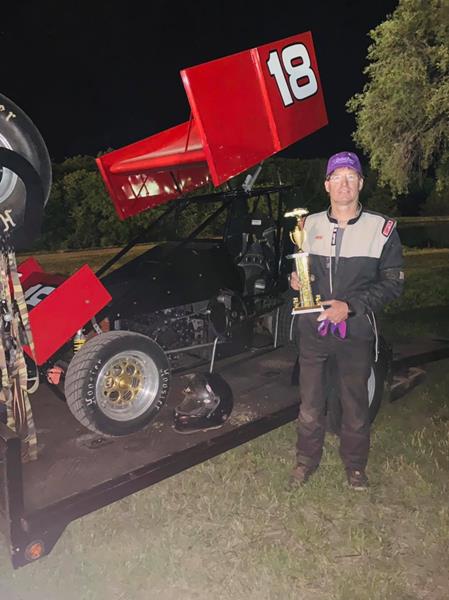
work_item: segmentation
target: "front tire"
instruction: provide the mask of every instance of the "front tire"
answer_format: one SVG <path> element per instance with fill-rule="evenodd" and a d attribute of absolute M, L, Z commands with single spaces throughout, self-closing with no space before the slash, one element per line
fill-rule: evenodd
<path fill-rule="evenodd" d="M 65 391 L 68 407 L 78 421 L 92 431 L 116 436 L 125 435 L 141 430 L 155 417 L 165 403 L 169 389 L 170 371 L 167 357 L 159 345 L 146 336 L 132 332 L 122 331 L 112 331 L 100 335 L 88 341 L 75 355 L 68 368 L 65 383 Z"/>

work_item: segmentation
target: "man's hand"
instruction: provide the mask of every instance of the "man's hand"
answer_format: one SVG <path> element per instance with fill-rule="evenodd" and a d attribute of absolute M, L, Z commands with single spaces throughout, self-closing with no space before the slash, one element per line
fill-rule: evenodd
<path fill-rule="evenodd" d="M 337 324 L 347 319 L 349 314 L 349 308 L 347 303 L 343 301 L 335 300 L 327 300 L 320 302 L 324 305 L 329 305 L 329 307 L 319 314 L 317 321 L 323 321 L 327 318 L 332 323 Z"/>
<path fill-rule="evenodd" d="M 291 273 L 290 280 L 290 285 L 293 290 L 298 291 L 299 291 L 300 287 L 300 284 L 298 275 L 296 271 L 294 271 Z"/>

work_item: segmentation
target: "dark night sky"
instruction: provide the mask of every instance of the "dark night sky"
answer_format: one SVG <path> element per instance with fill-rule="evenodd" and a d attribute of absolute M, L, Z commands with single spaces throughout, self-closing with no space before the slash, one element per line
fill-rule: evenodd
<path fill-rule="evenodd" d="M 41 131 L 52 157 L 57 160 L 76 154 L 95 154 L 100 150 L 119 147 L 188 120 L 189 108 L 179 74 L 180 69 L 309 30 L 312 32 L 330 125 L 293 146 L 285 155 L 307 157 L 325 156 L 340 149 L 352 147 L 351 136 L 355 120 L 344 111 L 347 99 L 363 88 L 363 71 L 369 39 L 367 33 L 395 9 L 398 0 L 361 1 L 351 0 L 336 2 L 325 0 L 287 2 L 279 1 L 240 2 L 215 0 L 191 2 L 136 1 L 106 2 L 102 0 L 58 2 L 48 0 L 25 2 L 17 1 L 3 4 L 0 14 L 1 91 L 29 114 Z"/>

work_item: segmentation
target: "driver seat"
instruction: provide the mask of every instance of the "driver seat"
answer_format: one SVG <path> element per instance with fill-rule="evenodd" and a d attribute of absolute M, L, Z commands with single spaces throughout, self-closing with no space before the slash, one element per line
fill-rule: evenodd
<path fill-rule="evenodd" d="M 254 295 L 262 293 L 268 290 L 274 277 L 276 265 L 274 247 L 276 227 L 274 221 L 270 217 L 258 212 L 254 212 L 245 217 L 246 222 L 242 234 L 242 241 L 241 250 L 236 259 L 239 267 L 243 270 L 244 276 L 244 291 L 245 295 Z"/>

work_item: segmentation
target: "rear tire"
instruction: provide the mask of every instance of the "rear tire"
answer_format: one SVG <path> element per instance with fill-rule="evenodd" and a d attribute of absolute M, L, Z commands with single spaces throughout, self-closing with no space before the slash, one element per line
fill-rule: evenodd
<path fill-rule="evenodd" d="M 65 383 L 65 393 L 69 409 L 79 422 L 92 431 L 116 436 L 125 435 L 141 430 L 155 417 L 165 403 L 169 389 L 170 371 L 167 358 L 161 347 L 148 337 L 137 333 L 124 331 L 112 331 L 100 335 L 87 342 L 75 355 L 68 368 Z"/>
<path fill-rule="evenodd" d="M 0 94 L 0 148 L 5 155 L 3 160 L 13 160 L 14 156 L 7 156 L 6 151 L 17 154 L 26 168 L 27 162 L 32 168 L 31 180 L 27 182 L 27 186 L 14 170 L 8 168 L 0 163 L 0 214 L 5 215 L 5 210 L 10 210 L 12 219 L 17 225 L 12 231 L 12 240 L 18 250 L 30 246 L 32 241 L 39 235 L 43 214 L 43 210 L 48 198 L 51 187 L 51 162 L 46 146 L 38 130 L 32 121 L 17 105 L 4 95 Z M 20 231 L 26 222 L 26 231 Z M 37 190 L 36 183 L 33 178 L 39 181 Z"/>

